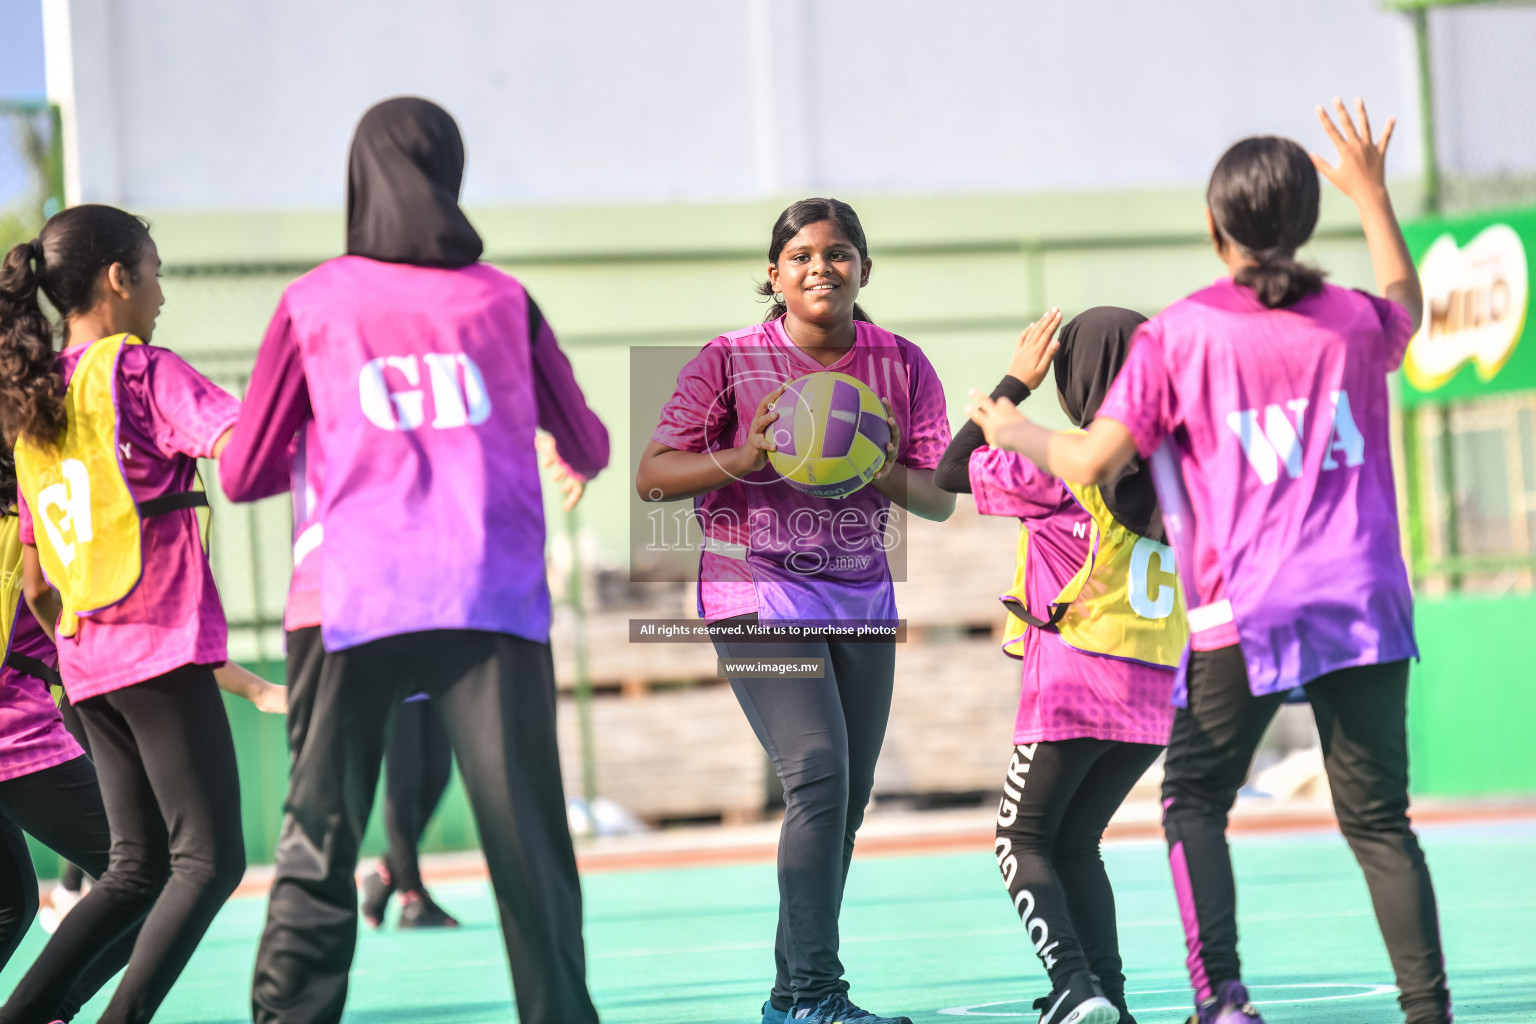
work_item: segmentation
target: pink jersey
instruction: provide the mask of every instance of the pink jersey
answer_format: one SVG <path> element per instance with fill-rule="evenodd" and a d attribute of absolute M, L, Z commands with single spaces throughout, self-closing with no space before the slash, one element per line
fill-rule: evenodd
<path fill-rule="evenodd" d="M 1174 679 L 1173 670 L 1071 648 L 1054 632 L 1029 627 L 1022 643 L 1022 688 L 1014 735 L 1015 744 L 1083 738 L 1161 745 L 1167 744 L 1174 711 L 1170 698 Z M 969 473 L 977 508 L 984 515 L 1018 517 L 1029 533 L 1025 570 L 1027 607 L 1038 616 L 1047 616 L 1049 605 L 1081 568 L 1089 555 L 1091 519 L 1060 480 L 1042 471 L 1021 455 L 983 446 L 970 454 Z"/>
<path fill-rule="evenodd" d="M 1412 331 L 1406 311 L 1394 302 L 1334 286 L 1284 309 L 1265 309 L 1250 290 L 1225 279 L 1174 304 L 1139 329 L 1130 356 L 1097 415 L 1124 423 L 1145 458 L 1169 441 L 1156 476 L 1165 511 L 1187 507 L 1188 516 L 1170 516 L 1189 605 L 1193 647 L 1200 650 L 1240 639 L 1252 690 L 1257 696 L 1287 690 L 1338 669 L 1415 657 L 1411 589 L 1402 556 L 1390 451 L 1387 374 L 1400 364 Z"/>
<path fill-rule="evenodd" d="M 754 612 L 770 618 L 891 620 L 897 618 L 889 568 L 880 540 L 891 502 L 874 485 L 841 499 L 815 498 L 790 487 L 771 466 L 695 499 L 694 506 L 705 535 L 700 567 L 699 614 L 708 621 Z M 825 367 L 794 345 L 777 319 L 713 339 L 680 373 L 676 390 L 663 409 L 652 439 L 670 448 L 697 453 L 725 450 L 745 444 L 758 403 L 779 385 L 822 370 L 848 374 L 868 384 L 893 409 L 902 442 L 896 459 L 912 469 L 934 469 L 951 439 L 942 385 L 918 346 L 872 324 L 857 321 L 855 345 L 835 363 Z"/>
<path fill-rule="evenodd" d="M 68 732 L 45 682 L 8 665 L 0 669 L 0 782 L 28 775 L 79 757 L 85 752 Z M 23 600 L 19 605 L 7 651 L 37 659 L 51 666 L 56 664 L 55 649 Z"/>
<path fill-rule="evenodd" d="M 312 423 L 304 458 L 320 461 L 325 483 L 309 516 L 324 527 L 324 542 L 309 557 L 318 559 L 325 649 L 335 652 L 387 636 L 436 629 L 476 629 L 547 641 L 550 611 L 544 564 L 544 521 L 534 436 L 536 426 L 550 431 L 571 466 L 588 478 L 607 464 L 608 436 L 600 420 L 588 408 L 553 334 L 519 281 L 484 263 L 448 270 L 346 256 L 328 261 L 288 286 L 263 340 L 247 395 L 246 413 L 221 460 L 220 477 L 232 501 L 255 500 L 291 487 L 291 447 L 297 434 Z"/>
<path fill-rule="evenodd" d="M 59 666 L 66 690 L 72 703 L 149 679 L 186 664 L 222 664 L 227 658 L 227 624 L 201 539 L 198 518 L 191 509 L 144 518 L 141 530 L 143 574 L 136 588 L 120 603 L 83 617 L 74 637 L 60 637 Z M 138 502 L 193 489 L 198 457 L 212 457 L 214 444 L 238 419 L 240 403 L 169 350 L 145 344 L 124 346 L 119 356 L 116 385 L 119 457 L 132 496 Z M 58 357 L 58 367 L 67 382 L 89 344 L 67 347 Z M 35 545 L 32 517 L 24 499 L 18 499 L 21 541 Z"/>

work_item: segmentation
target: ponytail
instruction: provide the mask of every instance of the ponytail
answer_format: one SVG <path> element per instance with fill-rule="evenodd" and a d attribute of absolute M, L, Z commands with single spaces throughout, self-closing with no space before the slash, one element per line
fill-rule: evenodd
<path fill-rule="evenodd" d="M 1242 268 L 1234 275 L 1234 282 L 1252 289 L 1261 303 L 1269 309 L 1287 307 L 1322 290 L 1324 275 L 1319 269 L 1300 264 L 1291 254 L 1277 253 L 1253 254 L 1257 262 Z"/>
<path fill-rule="evenodd" d="M 1290 139 L 1268 136 L 1244 139 L 1227 150 L 1214 169 L 1207 189 L 1207 203 L 1219 242 L 1224 241 L 1253 262 L 1234 273 L 1234 282 L 1252 289 L 1260 302 L 1269 309 L 1289 306 L 1323 289 L 1324 272 L 1297 262 L 1295 252 L 1311 235 L 1317 222 L 1320 197 L 1319 175 L 1305 149 Z"/>
<path fill-rule="evenodd" d="M 55 364 L 51 326 L 38 301 L 39 280 L 44 248 L 37 239 L 13 247 L 0 264 L 0 430 L 8 448 L 21 436 L 41 444 L 52 445 L 64 428 L 63 383 Z"/>
<path fill-rule="evenodd" d="M 35 240 L 12 247 L 0 265 L 0 430 L 8 447 L 21 437 L 43 446 L 52 446 L 65 428 L 64 385 L 54 360 L 53 329 L 38 300 L 40 291 L 63 319 L 85 312 L 94 305 L 102 276 L 113 264 L 121 264 L 132 278 L 151 241 L 146 222 L 111 205 L 87 204 L 61 211 L 48 220 Z"/>

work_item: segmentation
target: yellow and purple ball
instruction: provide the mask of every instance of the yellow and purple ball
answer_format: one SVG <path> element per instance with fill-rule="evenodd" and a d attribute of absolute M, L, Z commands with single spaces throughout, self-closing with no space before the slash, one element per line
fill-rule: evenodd
<path fill-rule="evenodd" d="M 866 485 L 884 464 L 891 433 L 883 403 L 870 387 L 850 375 L 829 371 L 812 373 L 790 383 L 773 406 L 781 415 L 769 427 L 769 436 L 779 450 L 769 454 L 769 461 L 791 487 L 820 498 L 844 498 Z"/>

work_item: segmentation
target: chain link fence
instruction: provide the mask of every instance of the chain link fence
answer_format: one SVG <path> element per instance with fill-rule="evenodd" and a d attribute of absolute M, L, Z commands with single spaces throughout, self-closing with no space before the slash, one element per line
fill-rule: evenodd
<path fill-rule="evenodd" d="M 1419 37 L 1419 67 L 1429 139 L 1427 190 L 1431 210 L 1455 213 L 1536 204 L 1536 74 L 1532 74 L 1532 55 L 1536 53 L 1536 0 L 1405 0 L 1397 5 L 1413 17 Z"/>

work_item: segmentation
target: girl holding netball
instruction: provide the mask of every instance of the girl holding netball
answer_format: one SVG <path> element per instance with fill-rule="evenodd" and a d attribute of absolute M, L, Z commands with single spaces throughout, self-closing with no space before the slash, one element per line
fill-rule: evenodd
<path fill-rule="evenodd" d="M 112 207 L 86 204 L 55 214 L 35 241 L 11 251 L 5 266 L 7 300 L 0 325 L 0 425 L 15 444 L 25 599 L 42 630 L 57 637 L 59 674 L 89 738 L 111 837 L 111 857 L 96 884 L 64 920 L 0 1012 L 6 1023 L 44 1021 L 121 937 L 142 924 L 126 971 L 101 1021 L 149 1021 L 245 868 L 234 749 L 214 669 L 226 661 L 226 624 L 192 509 L 206 500 L 193 488 L 197 458 L 215 456 L 238 413 L 238 403 L 170 351 L 148 345 L 162 301 L 157 252 L 143 221 Z M 36 302 L 40 290 L 63 317 L 64 351 L 52 350 L 52 328 Z"/>
<path fill-rule="evenodd" d="M 598 1019 L 586 987 L 579 880 L 565 810 L 555 732 L 555 696 L 535 429 L 549 430 L 570 466 L 589 478 L 608 462 L 608 433 L 586 403 L 552 331 L 519 281 L 479 260 L 482 242 L 457 203 L 466 155 L 457 125 L 444 109 L 422 99 L 401 97 L 377 104 L 359 121 L 348 158 L 347 255 L 328 261 L 288 286 L 261 344 L 241 419 L 220 464 L 220 480 L 231 499 L 246 502 L 290 489 L 291 445 L 302 432 L 323 479 L 312 515 L 319 582 L 319 629 L 307 655 L 318 660 L 312 695 L 302 701 L 281 838 L 252 990 L 255 1022 L 336 1022 L 342 1017 L 357 929 L 356 860 L 375 790 L 390 719 L 407 696 L 427 692 L 457 755 L 493 883 L 521 1021 L 527 1024 L 591 1024 Z"/>
<path fill-rule="evenodd" d="M 1409 1024 L 1443 1024 L 1451 1015 L 1432 881 L 1408 818 L 1406 714 L 1408 659 L 1416 656 L 1410 587 L 1401 552 L 1389 442 L 1387 374 L 1398 366 L 1422 316 L 1422 292 L 1383 182 L 1391 121 L 1377 142 L 1359 100 L 1353 118 L 1337 99 L 1338 125 L 1319 107 L 1318 116 L 1338 152 L 1337 167 L 1284 138 L 1251 138 L 1232 146 L 1218 163 L 1208 187 L 1207 227 L 1232 276 L 1174 304 L 1140 330 L 1126 365 L 1085 434 L 1052 433 L 1025 420 L 1005 397 L 994 401 L 975 393 L 975 418 L 993 445 L 1015 451 L 1067 481 L 1109 481 L 1132 459 L 1159 451 L 1159 491 L 1180 552 L 1192 634 L 1168 751 L 1163 798 L 1171 867 L 1184 923 L 1200 1024 L 1258 1021 L 1243 984 L 1236 948 L 1235 888 L 1224 833 L 1226 816 L 1266 727 L 1288 690 L 1303 685 L 1314 708 L 1339 825 L 1365 874 Z M 1317 223 L 1319 171 L 1356 203 L 1382 296 L 1334 287 L 1294 257 Z"/>
<path fill-rule="evenodd" d="M 933 470 L 950 439 L 942 387 L 919 347 L 873 324 L 857 303 L 872 267 L 862 226 L 852 208 L 836 200 L 817 198 L 794 203 L 777 218 L 770 240 L 767 291 L 773 301 L 764 322 L 714 339 L 683 369 L 640 463 L 635 486 L 644 501 L 692 499 L 704 536 L 698 595 L 700 616 L 730 631 L 762 619 L 893 621 L 897 617 L 883 540 L 891 504 L 940 522 L 952 513 L 954 497 L 936 487 Z M 721 657 L 823 658 L 822 677 L 732 676 L 730 684 L 783 784 L 786 807 L 779 849 L 779 921 L 775 946 L 776 978 L 761 1020 L 894 1024 L 908 1019 L 880 1017 L 851 1003 L 839 953 L 838 916 L 856 833 L 870 794 L 891 704 L 896 646 L 892 640 L 752 643 L 716 638 Z M 887 460 L 870 484 L 842 499 L 813 497 L 789 486 L 767 462 L 775 443 L 773 403 L 791 381 L 825 369 L 849 375 L 871 387 L 887 405 L 892 433 Z"/>
<path fill-rule="evenodd" d="M 1042 1024 L 1134 1024 L 1125 1001 L 1113 892 L 1098 849 L 1111 815 L 1162 751 L 1172 719 L 1173 671 L 1187 638 L 1183 607 L 1149 470 L 1138 458 L 1104 486 L 1064 483 L 1014 452 L 986 446 L 981 428 L 969 422 L 959 431 L 939 467 L 940 486 L 973 494 L 982 514 L 1013 516 L 1021 521 L 1016 585 L 1004 599 L 1011 612 L 1005 649 L 1023 662 L 1023 683 L 1014 739 L 997 819 L 996 850 L 1006 887 L 1054 986 L 1050 995 L 1036 1002 Z M 1061 314 L 1053 310 L 1025 330 L 994 396 L 1018 403 L 1038 389 L 1053 361 L 1058 398 L 1074 425 L 1089 427 L 1126 358 L 1132 333 L 1146 318 L 1130 310 L 1098 306 L 1071 320 L 1052 341 Z"/>

